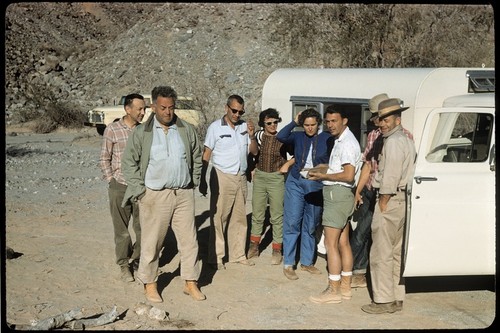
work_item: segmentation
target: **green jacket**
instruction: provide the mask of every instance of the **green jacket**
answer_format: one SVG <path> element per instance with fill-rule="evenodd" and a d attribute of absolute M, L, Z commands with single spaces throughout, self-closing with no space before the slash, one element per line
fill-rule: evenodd
<path fill-rule="evenodd" d="M 127 187 L 122 204 L 123 208 L 130 199 L 134 203 L 145 191 L 145 178 L 146 172 L 149 162 L 150 152 L 153 139 L 153 127 L 155 114 L 154 113 L 143 123 L 138 125 L 130 135 L 127 142 L 122 158 L 121 164 L 122 172 L 127 183 Z M 186 157 L 191 178 L 191 184 L 194 188 L 199 185 L 202 165 L 202 153 L 203 147 L 196 133 L 194 126 L 179 118 L 175 115 L 176 118 L 175 123 L 185 147 Z"/>

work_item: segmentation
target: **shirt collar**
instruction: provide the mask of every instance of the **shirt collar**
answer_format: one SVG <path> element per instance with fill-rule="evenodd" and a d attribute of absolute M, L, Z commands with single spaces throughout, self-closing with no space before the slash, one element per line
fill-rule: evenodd
<path fill-rule="evenodd" d="M 225 118 L 225 114 L 221 119 L 221 126 L 229 126 L 229 125 Z M 240 125 L 245 122 L 244 121 L 240 119 L 236 124 L 233 125 L 237 126 Z"/>
<path fill-rule="evenodd" d="M 340 136 L 337 138 L 336 139 L 337 142 L 342 142 L 345 137 L 350 130 L 348 126 L 347 126 Z"/>
<path fill-rule="evenodd" d="M 154 119 L 154 127 L 157 128 L 161 128 L 163 131 L 163 128 L 159 121 L 158 121 L 155 116 Z M 169 126 L 168 127 L 169 131 L 171 129 L 177 130 L 177 126 L 175 123 Z"/>

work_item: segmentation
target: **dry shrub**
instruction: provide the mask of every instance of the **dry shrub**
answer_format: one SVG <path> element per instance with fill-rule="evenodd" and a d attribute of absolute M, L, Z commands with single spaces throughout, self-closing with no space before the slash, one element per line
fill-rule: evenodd
<path fill-rule="evenodd" d="M 296 66 L 315 66 L 351 68 L 432 67 L 468 67 L 494 63 L 494 19 L 492 7 L 488 5 L 477 5 L 387 4 L 326 4 L 281 5 L 271 15 L 271 20 L 277 22 L 276 31 L 270 38 L 280 42 L 281 52 L 287 54 Z M 318 64 L 311 63 L 314 59 Z"/>
<path fill-rule="evenodd" d="M 36 120 L 33 130 L 37 133 L 49 133 L 55 130 L 59 127 L 72 128 L 81 128 L 86 118 L 85 112 L 81 109 L 73 105 L 68 101 L 58 99 L 52 87 L 39 83 L 32 83 L 28 88 L 31 105 L 25 111 L 26 115 L 31 118 L 26 120 Z"/>

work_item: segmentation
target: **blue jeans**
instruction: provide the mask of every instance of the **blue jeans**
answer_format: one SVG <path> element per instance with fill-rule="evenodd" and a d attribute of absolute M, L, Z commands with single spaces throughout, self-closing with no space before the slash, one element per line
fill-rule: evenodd
<path fill-rule="evenodd" d="M 376 199 L 375 192 L 364 187 L 361 192 L 363 203 L 354 213 L 353 219 L 357 221 L 357 225 L 351 234 L 350 243 L 353 255 L 353 272 L 358 274 L 361 273 L 365 273 L 368 266 L 369 253 L 369 249 L 371 241 L 371 225 L 373 216 L 373 212 Z"/>
<path fill-rule="evenodd" d="M 312 265 L 316 251 L 316 240 L 315 236 L 316 230 L 321 221 L 323 198 L 322 192 L 323 184 L 320 182 L 308 180 L 303 178 L 297 179 L 290 175 L 286 179 L 285 188 L 283 226 L 283 246 L 284 266 L 294 266 L 299 236 L 300 238 L 300 263 L 307 266 Z"/>

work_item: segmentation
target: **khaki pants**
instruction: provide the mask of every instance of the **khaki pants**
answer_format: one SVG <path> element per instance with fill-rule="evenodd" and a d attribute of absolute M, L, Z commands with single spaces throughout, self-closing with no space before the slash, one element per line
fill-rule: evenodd
<path fill-rule="evenodd" d="M 406 205 L 404 192 L 398 192 L 388 202 L 387 210 L 383 213 L 380 210 L 377 198 L 372 224 L 372 239 L 373 241 L 370 252 L 370 271 L 373 290 L 373 300 L 377 303 L 387 303 L 396 300 L 404 301 L 405 288 L 401 270 L 402 243 L 405 219 L 405 211 Z"/>
<path fill-rule="evenodd" d="M 234 262 L 246 259 L 245 252 L 248 226 L 246 215 L 247 181 L 245 175 L 236 175 L 226 174 L 212 167 L 210 179 L 211 203 L 211 224 L 209 240 L 209 247 L 208 262 L 213 264 L 218 263 L 222 263 L 225 256 L 226 240 L 224 235 L 227 231 L 228 262 Z"/>
<path fill-rule="evenodd" d="M 180 256 L 180 274 L 182 279 L 187 280 L 198 280 L 201 272 L 201 263 L 198 259 L 198 250 L 197 231 L 195 226 L 194 189 L 180 189 L 176 190 L 166 189 L 158 191 L 147 189 L 145 195 L 140 199 L 139 203 L 141 231 L 141 252 L 139 268 L 137 274 L 137 278 L 143 283 L 151 283 L 156 281 L 158 277 L 159 256 L 162 249 L 163 243 L 170 224 L 177 240 L 177 245 Z"/>

